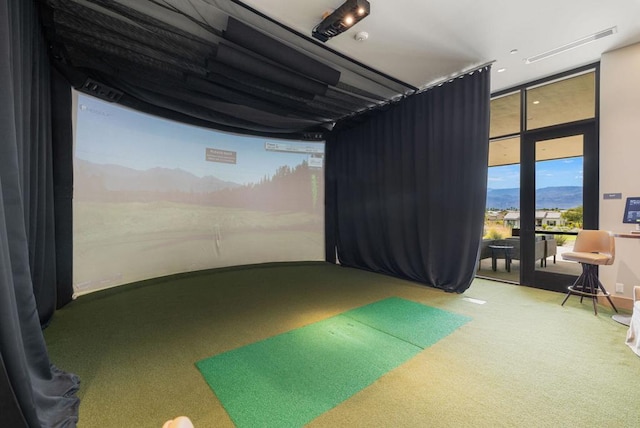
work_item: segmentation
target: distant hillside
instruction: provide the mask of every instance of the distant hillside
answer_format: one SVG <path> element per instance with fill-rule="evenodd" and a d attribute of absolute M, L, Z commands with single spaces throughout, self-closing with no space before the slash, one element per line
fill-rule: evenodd
<path fill-rule="evenodd" d="M 239 187 L 240 184 L 221 180 L 213 176 L 198 177 L 182 169 L 154 168 L 146 170 L 138 170 L 111 164 L 97 164 L 81 159 L 75 159 L 75 175 L 74 179 L 76 196 L 82 196 L 88 193 L 104 191 L 117 192 L 171 192 L 200 193 L 211 192 L 227 188 Z"/>
<path fill-rule="evenodd" d="M 582 205 L 582 200 L 583 190 L 582 186 L 560 186 L 556 187 L 547 187 L 536 190 L 536 209 L 550 209 L 554 208 L 565 209 L 576 207 Z M 519 188 L 511 188 L 509 189 L 488 189 L 486 206 L 488 209 L 493 208 L 497 209 L 518 208 L 520 204 Z"/>
<path fill-rule="evenodd" d="M 182 169 L 153 168 L 142 171 L 115 165 L 104 165 L 76 159 L 74 182 L 74 200 L 83 202 L 124 203 L 132 202 L 139 203 L 164 202 L 184 203 L 211 206 L 228 207 L 267 211 L 281 211 L 304 212 L 321 214 L 324 208 L 322 204 L 324 197 L 324 181 L 316 169 L 310 168 L 306 160 L 294 167 L 280 166 L 270 175 L 264 177 L 259 182 L 242 185 L 237 183 L 224 181 L 212 176 L 198 177 Z"/>

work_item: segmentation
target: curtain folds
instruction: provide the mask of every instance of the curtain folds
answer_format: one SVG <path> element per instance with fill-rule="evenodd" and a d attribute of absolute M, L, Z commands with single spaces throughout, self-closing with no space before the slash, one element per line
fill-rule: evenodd
<path fill-rule="evenodd" d="M 483 228 L 486 193 L 489 123 L 490 75 L 488 67 L 399 102 L 387 109 L 373 114 L 365 121 L 357 124 L 343 124 L 329 136 L 326 146 L 326 233 L 327 261 L 334 261 L 336 248 L 340 264 L 409 279 L 451 292 L 462 292 L 469 287 L 474 277 L 479 244 Z"/>
<path fill-rule="evenodd" d="M 30 1 L 0 0 L 0 353 L 9 384 L 0 383 L 0 396 L 13 396 L 28 427 L 63 427 L 76 426 L 79 400 L 75 395 L 79 381 L 76 376 L 59 371 L 50 363 L 41 327 L 52 315 L 56 305 L 56 284 L 51 136 L 50 72 L 46 49 L 40 30 L 35 3 Z M 3 420 L 5 413 L 0 415 L 0 427 L 12 422 Z"/>

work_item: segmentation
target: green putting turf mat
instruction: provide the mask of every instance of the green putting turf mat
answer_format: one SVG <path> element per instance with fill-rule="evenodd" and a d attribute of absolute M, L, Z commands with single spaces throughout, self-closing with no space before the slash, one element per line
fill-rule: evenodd
<path fill-rule="evenodd" d="M 348 311 L 343 314 L 361 323 L 413 344 L 424 349 L 434 344 L 470 320 L 470 318 L 408 300 L 397 297 L 393 297 Z"/>
<path fill-rule="evenodd" d="M 196 365 L 236 425 L 240 427 L 295 427 L 304 425 L 372 383 L 387 372 L 398 366 L 470 320 L 469 318 L 399 298 L 391 298 L 358 308 L 316 323 L 199 361 Z"/>

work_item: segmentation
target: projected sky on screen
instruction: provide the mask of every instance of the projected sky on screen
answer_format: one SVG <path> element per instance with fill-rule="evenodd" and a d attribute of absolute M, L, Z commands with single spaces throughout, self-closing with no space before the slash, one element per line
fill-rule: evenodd
<path fill-rule="evenodd" d="M 271 152 L 265 150 L 265 143 L 282 141 L 229 134 L 174 122 L 126 109 L 121 106 L 79 94 L 78 99 L 77 141 L 82 141 L 82 145 L 76 149 L 75 157 L 99 164 L 114 164 L 139 170 L 145 170 L 156 167 L 178 168 L 200 177 L 211 176 L 241 184 L 256 183 L 266 176 L 272 175 L 277 168 L 286 165 L 293 167 L 309 159 L 309 154 Z M 205 156 L 206 148 L 211 148 L 236 152 L 237 164 L 229 164 L 206 161 Z M 323 150 L 324 143 L 291 142 L 287 143 L 302 148 L 309 146 L 315 150 Z"/>

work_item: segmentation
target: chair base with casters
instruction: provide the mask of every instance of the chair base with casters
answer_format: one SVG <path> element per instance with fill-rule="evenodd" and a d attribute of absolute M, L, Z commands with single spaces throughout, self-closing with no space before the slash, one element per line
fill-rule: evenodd
<path fill-rule="evenodd" d="M 584 297 L 588 297 L 592 298 L 595 315 L 597 315 L 597 302 L 598 296 L 605 296 L 613 308 L 617 313 L 618 311 L 610 297 L 610 295 L 599 280 L 597 270 L 597 265 L 581 263 L 582 269 L 582 273 L 574 283 L 574 284 L 568 287 L 568 292 L 562 303 L 562 307 L 571 295 L 576 295 L 580 296 L 580 302 L 583 302 Z"/>

